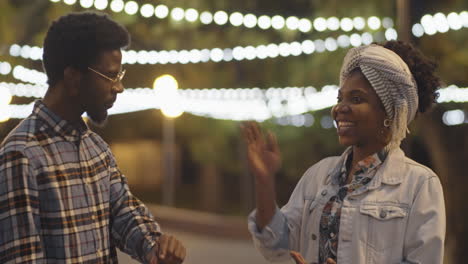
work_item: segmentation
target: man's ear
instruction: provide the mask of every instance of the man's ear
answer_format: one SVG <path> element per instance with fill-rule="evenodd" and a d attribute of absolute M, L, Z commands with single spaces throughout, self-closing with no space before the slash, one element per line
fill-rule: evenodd
<path fill-rule="evenodd" d="M 69 66 L 67 66 L 64 70 L 64 83 L 67 91 L 68 91 L 70 96 L 74 97 L 78 95 L 79 94 L 81 81 L 83 77 L 83 73 L 81 72 L 77 69 L 73 67 Z"/>

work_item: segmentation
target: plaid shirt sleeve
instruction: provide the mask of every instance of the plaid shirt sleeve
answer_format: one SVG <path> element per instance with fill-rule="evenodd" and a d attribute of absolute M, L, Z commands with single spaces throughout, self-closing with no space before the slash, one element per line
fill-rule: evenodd
<path fill-rule="evenodd" d="M 157 242 L 161 233 L 159 225 L 155 221 L 148 208 L 131 193 L 128 186 L 126 178 L 118 169 L 111 153 L 111 163 L 110 167 L 111 173 L 110 193 L 111 213 L 112 237 L 115 243 L 120 249 L 143 263 L 147 263 L 146 256 L 154 246 L 158 246 Z"/>
<path fill-rule="evenodd" d="M 39 211 L 39 204 L 37 184 L 33 177 L 32 168 L 27 158 L 20 151 L 12 151 L 6 152 L 0 151 L 0 263 L 42 263 L 44 254 L 39 233 L 40 220 Z"/>

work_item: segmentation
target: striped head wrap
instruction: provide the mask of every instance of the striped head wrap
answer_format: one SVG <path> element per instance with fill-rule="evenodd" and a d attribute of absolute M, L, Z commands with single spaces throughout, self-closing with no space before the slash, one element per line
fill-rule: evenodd
<path fill-rule="evenodd" d="M 418 107 L 418 100 L 417 85 L 406 63 L 394 52 L 379 45 L 373 44 L 350 49 L 345 57 L 340 74 L 340 87 L 353 70 L 359 68 L 376 92 L 384 106 L 387 116 L 391 121 L 391 127 L 392 137 L 390 142 L 385 148 L 389 150 L 398 147 L 405 137 L 408 130 L 407 126 L 415 117 Z"/>

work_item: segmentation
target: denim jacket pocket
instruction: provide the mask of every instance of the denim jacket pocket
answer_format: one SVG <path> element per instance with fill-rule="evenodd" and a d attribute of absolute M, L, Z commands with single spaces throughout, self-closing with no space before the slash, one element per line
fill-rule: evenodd
<path fill-rule="evenodd" d="M 398 206 L 392 205 L 387 205 L 367 204 L 363 204 L 360 209 L 360 212 L 363 214 L 368 215 L 376 219 L 379 219 L 380 221 L 384 221 L 396 218 L 400 218 L 405 217 L 407 213 L 406 209 Z"/>
<path fill-rule="evenodd" d="M 404 231 L 407 218 L 408 210 L 404 204 L 390 203 L 365 203 L 360 206 L 361 224 L 362 231 L 367 232 L 367 237 L 365 235 L 366 243 L 376 251 L 384 251 L 389 249 L 396 245 L 402 245 L 404 238 Z"/>

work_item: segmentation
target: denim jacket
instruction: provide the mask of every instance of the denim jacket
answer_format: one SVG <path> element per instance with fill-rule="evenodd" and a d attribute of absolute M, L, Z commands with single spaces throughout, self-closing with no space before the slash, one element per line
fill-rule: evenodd
<path fill-rule="evenodd" d="M 443 258 L 446 218 L 442 187 L 439 179 L 432 170 L 406 157 L 401 149 L 395 149 L 390 152 L 370 183 L 360 191 L 347 196 L 343 202 L 341 216 L 337 260 L 338 264 L 352 263 L 356 264 L 367 263 L 383 264 L 388 263 L 442 263 Z M 319 222 L 324 205 L 338 190 L 338 186 L 331 178 L 342 157 L 331 157 L 322 160 L 307 170 L 297 185 L 287 204 L 276 212 L 269 224 L 259 232 L 255 220 L 256 210 L 249 215 L 248 224 L 255 245 L 265 258 L 271 261 L 280 261 L 288 259 L 290 249 L 300 252 L 308 263 L 318 264 Z"/>

